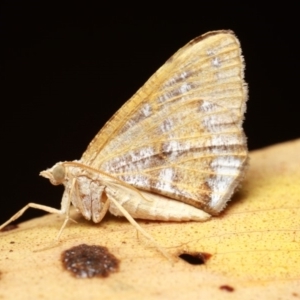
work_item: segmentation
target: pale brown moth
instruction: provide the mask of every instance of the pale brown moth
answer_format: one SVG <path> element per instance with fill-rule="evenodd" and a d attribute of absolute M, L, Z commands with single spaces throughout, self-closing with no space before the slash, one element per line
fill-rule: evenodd
<path fill-rule="evenodd" d="M 118 110 L 93 139 L 79 161 L 59 162 L 40 174 L 55 185 L 63 184 L 65 187 L 60 210 L 31 202 L 0 227 L 0 229 L 16 219 L 30 207 L 40 209 L 50 213 L 65 215 L 65 221 L 59 233 L 59 236 L 69 219 L 69 212 L 71 203 L 87 219 L 96 223 L 100 222 L 108 211 L 115 216 L 124 216 L 139 230 L 150 239 L 149 235 L 136 223 L 135 218 L 168 221 L 205 221 L 212 215 L 216 215 L 224 208 L 243 178 L 248 155 L 246 140 L 242 127 L 247 97 L 247 87 L 244 81 L 244 65 L 239 41 L 231 31 L 222 30 L 207 33 L 192 40 L 171 57 L 145 84 L 137 93 Z"/>

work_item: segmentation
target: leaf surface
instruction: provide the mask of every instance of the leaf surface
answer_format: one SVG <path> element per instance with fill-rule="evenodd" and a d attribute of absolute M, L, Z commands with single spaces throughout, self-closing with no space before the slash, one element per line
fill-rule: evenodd
<path fill-rule="evenodd" d="M 123 218 L 108 216 L 98 225 L 86 221 L 76 213 L 72 214 L 77 224 L 70 223 L 65 230 L 59 243 L 54 245 L 55 237 L 63 221 L 63 217 L 48 215 L 20 224 L 18 229 L 0 233 L 0 299 L 78 299 L 82 298 L 95 299 L 172 299 L 224 299 L 229 293 L 232 299 L 296 299 L 300 297 L 300 139 L 251 152 L 249 167 L 243 186 L 221 215 L 206 222 L 167 223 L 147 221 L 139 221 L 140 225 L 152 235 L 162 247 L 175 258 L 174 264 L 168 261 Z M 61 261 L 62 252 L 72 247 L 83 243 L 104 246 L 120 260 L 119 270 L 105 278 L 80 279 L 76 278 L 63 268 Z M 199 254 L 204 253 L 212 255 L 203 265 L 192 265 L 178 258 L 181 253 Z"/>

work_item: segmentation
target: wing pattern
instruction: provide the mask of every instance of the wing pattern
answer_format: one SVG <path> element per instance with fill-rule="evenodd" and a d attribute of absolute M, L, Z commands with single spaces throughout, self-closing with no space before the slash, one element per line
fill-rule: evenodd
<path fill-rule="evenodd" d="M 244 65 L 239 42 L 231 31 L 217 31 L 208 33 L 193 40 L 172 56 L 146 83 L 106 124 L 95 137 L 82 157 L 81 162 L 111 175 L 141 190 L 148 191 L 187 203 L 213 214 L 221 211 L 242 179 L 248 156 L 246 140 L 242 127 L 247 97 L 247 87 L 244 81 Z"/>

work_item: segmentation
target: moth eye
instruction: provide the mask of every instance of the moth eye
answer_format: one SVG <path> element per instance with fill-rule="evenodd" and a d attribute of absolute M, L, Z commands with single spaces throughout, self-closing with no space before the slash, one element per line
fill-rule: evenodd
<path fill-rule="evenodd" d="M 60 165 L 57 165 L 53 168 L 52 173 L 53 177 L 55 181 L 59 184 L 60 183 L 62 183 L 65 178 L 65 170 L 64 166 Z"/>

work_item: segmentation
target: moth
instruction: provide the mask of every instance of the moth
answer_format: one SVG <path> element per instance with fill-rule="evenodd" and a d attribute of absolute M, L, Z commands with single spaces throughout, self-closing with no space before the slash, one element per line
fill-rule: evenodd
<path fill-rule="evenodd" d="M 204 221 L 222 211 L 243 179 L 248 155 L 246 139 L 242 126 L 247 98 L 247 86 L 244 80 L 244 64 L 239 41 L 231 30 L 211 31 L 192 40 L 171 57 L 145 84 L 137 93 L 118 110 L 97 134 L 79 160 L 57 163 L 51 168 L 41 172 L 41 176 L 48 178 L 53 185 L 63 184 L 65 188 L 60 209 L 33 203 L 28 204 L 0 227 L 0 229 L 18 218 L 30 207 L 66 216 L 59 235 L 69 220 L 69 213 L 71 204 L 88 220 L 99 223 L 108 211 L 115 216 L 124 216 L 144 234 L 148 235 L 133 219 L 143 219 L 167 221 Z"/>

